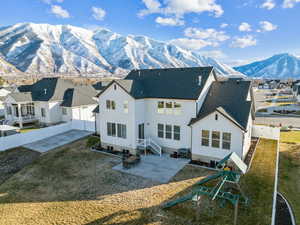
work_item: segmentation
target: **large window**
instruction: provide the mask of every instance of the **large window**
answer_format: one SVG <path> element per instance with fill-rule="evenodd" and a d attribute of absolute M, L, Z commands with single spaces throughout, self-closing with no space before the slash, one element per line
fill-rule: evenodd
<path fill-rule="evenodd" d="M 116 125 L 117 124 L 108 122 L 107 125 L 107 134 L 108 136 L 112 136 L 115 137 L 116 135 Z"/>
<path fill-rule="evenodd" d="M 128 113 L 129 109 L 128 111 L 128 101 L 124 101 L 123 108 L 124 106 L 124 113 Z"/>
<path fill-rule="evenodd" d="M 182 108 L 180 103 L 176 102 L 168 101 L 170 102 L 159 101 L 157 104 L 157 113 L 160 114 L 165 114 L 170 115 L 172 114 L 177 115 L 181 115 L 182 111 L 181 112 Z"/>
<path fill-rule="evenodd" d="M 117 135 L 119 138 L 123 138 L 126 139 L 126 125 L 122 124 L 117 124 Z"/>
<path fill-rule="evenodd" d="M 46 113 L 45 108 L 41 108 L 41 115 L 42 117 L 46 117 Z"/>
<path fill-rule="evenodd" d="M 12 108 L 13 107 L 9 106 L 7 108 L 7 113 L 8 115 L 12 115 Z"/>
<path fill-rule="evenodd" d="M 164 112 L 164 102 L 163 101 L 159 101 L 158 104 L 157 112 L 160 114 L 163 114 Z"/>
<path fill-rule="evenodd" d="M 231 133 L 224 132 L 222 135 L 222 148 L 225 149 L 229 150 L 231 147 Z"/>
<path fill-rule="evenodd" d="M 180 103 L 174 102 L 174 115 L 181 115 L 181 104 Z"/>
<path fill-rule="evenodd" d="M 220 132 L 218 131 L 213 131 L 212 134 L 212 147 L 217 148 L 221 147 L 220 146 Z"/>
<path fill-rule="evenodd" d="M 180 126 L 174 126 L 173 129 L 173 136 L 174 140 L 180 140 Z"/>
<path fill-rule="evenodd" d="M 111 100 L 106 100 L 106 108 L 110 110 L 115 110 L 116 106 L 115 101 Z"/>
<path fill-rule="evenodd" d="M 166 125 L 165 135 L 166 139 L 172 139 L 172 125 Z"/>
<path fill-rule="evenodd" d="M 162 124 L 158 124 L 158 137 L 160 138 L 164 138 L 164 125 Z"/>
<path fill-rule="evenodd" d="M 201 137 L 202 135 L 201 145 L 204 146 L 209 146 L 209 140 L 210 132 L 207 130 L 202 130 L 202 134 Z"/>
<path fill-rule="evenodd" d="M 172 103 L 173 102 L 166 102 L 166 114 L 170 115 L 170 113 L 171 115 L 173 110 Z"/>
<path fill-rule="evenodd" d="M 62 113 L 63 115 L 67 115 L 67 109 L 63 107 L 62 109 Z"/>

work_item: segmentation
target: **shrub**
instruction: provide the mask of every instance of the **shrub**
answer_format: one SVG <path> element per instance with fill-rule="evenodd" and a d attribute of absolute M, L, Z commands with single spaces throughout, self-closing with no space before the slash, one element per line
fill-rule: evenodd
<path fill-rule="evenodd" d="M 258 112 L 267 112 L 267 109 L 259 109 Z"/>
<path fill-rule="evenodd" d="M 100 142 L 100 138 L 99 137 L 91 136 L 90 136 L 87 141 L 87 147 L 91 147 L 94 146 Z"/>

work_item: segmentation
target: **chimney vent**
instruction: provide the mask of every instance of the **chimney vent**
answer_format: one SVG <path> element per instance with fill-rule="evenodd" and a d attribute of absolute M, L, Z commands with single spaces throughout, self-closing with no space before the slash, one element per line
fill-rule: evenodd
<path fill-rule="evenodd" d="M 202 76 L 198 76 L 198 85 L 201 86 L 202 80 Z"/>
<path fill-rule="evenodd" d="M 47 89 L 44 89 L 44 93 L 46 96 L 47 92 Z"/>

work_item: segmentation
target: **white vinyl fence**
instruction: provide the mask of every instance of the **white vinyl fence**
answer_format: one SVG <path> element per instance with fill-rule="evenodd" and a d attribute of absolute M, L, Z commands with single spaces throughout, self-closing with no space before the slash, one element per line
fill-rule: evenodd
<path fill-rule="evenodd" d="M 41 140 L 55 135 L 69 131 L 74 129 L 81 130 L 85 130 L 93 132 L 95 131 L 95 122 L 91 121 L 76 120 L 69 122 L 58 125 L 43 128 L 25 133 L 22 133 L 9 136 L 5 137 L 0 137 L 0 151 L 5 151 L 5 150 L 13 148 L 27 144 Z"/>
<path fill-rule="evenodd" d="M 279 140 L 280 136 L 280 128 L 276 127 L 272 127 L 260 125 L 254 125 L 252 129 L 252 136 L 255 137 L 266 138 L 268 139 Z"/>

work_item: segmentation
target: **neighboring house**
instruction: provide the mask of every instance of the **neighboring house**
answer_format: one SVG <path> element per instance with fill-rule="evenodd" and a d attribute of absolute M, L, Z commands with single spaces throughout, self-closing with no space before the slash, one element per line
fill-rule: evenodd
<path fill-rule="evenodd" d="M 66 121 L 75 120 L 83 120 L 94 121 L 92 111 L 98 103 L 93 98 L 99 93 L 95 88 L 90 85 L 77 85 L 70 81 L 59 78 L 44 78 L 31 85 L 25 85 L 18 87 L 18 92 L 14 92 L 8 95 L 5 99 L 5 120 L 9 125 L 17 124 L 23 128 L 23 124 L 36 122 L 46 126 L 55 124 Z"/>
<path fill-rule="evenodd" d="M 142 149 L 146 146 L 156 152 L 164 151 L 170 153 L 182 148 L 190 149 L 192 153 L 192 158 L 207 162 L 224 158 L 230 152 L 236 152 L 242 160 L 249 150 L 251 139 L 252 121 L 254 117 L 254 112 L 251 82 L 239 80 L 218 81 L 215 73 L 212 67 L 199 67 L 197 68 L 187 68 L 136 70 L 131 71 L 124 80 L 114 80 L 99 94 L 99 105 L 94 111 L 97 115 L 97 128 L 100 132 L 103 147 L 121 151 L 125 149 L 134 152 L 138 149 Z"/>
<path fill-rule="evenodd" d="M 6 96 L 11 93 L 11 90 L 8 88 L 0 87 L 0 117 L 1 117 L 5 115 L 4 102 Z"/>

